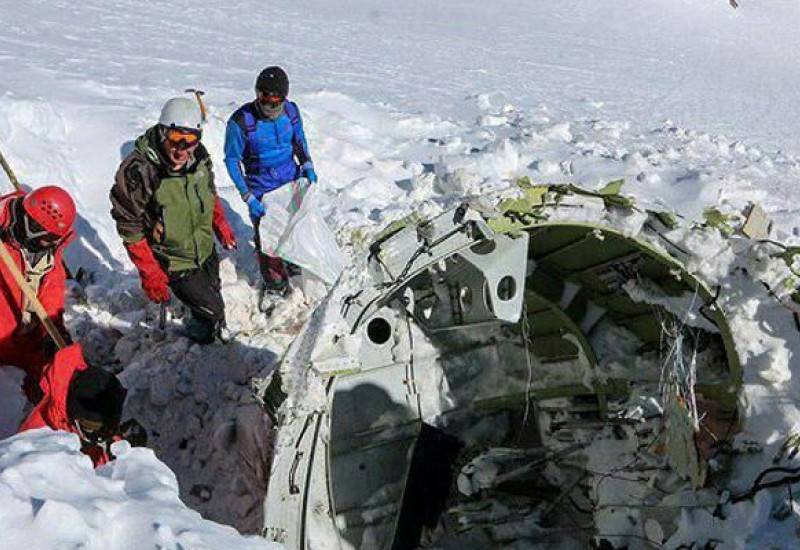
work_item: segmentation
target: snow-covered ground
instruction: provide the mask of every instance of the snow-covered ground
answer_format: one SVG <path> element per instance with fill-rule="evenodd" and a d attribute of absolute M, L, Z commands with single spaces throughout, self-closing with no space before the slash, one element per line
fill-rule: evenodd
<path fill-rule="evenodd" d="M 256 73 L 273 62 L 287 67 L 305 122 L 326 203 L 325 212 L 345 249 L 356 254 L 374 231 L 413 211 L 432 216 L 467 196 L 500 189 L 522 176 L 545 182 L 576 182 L 591 188 L 624 176 L 626 194 L 695 219 L 707 204 L 737 211 L 749 201 L 759 201 L 776 222 L 777 237 L 791 240 L 799 234 L 795 187 L 800 181 L 800 106 L 797 101 L 800 4 L 788 0 L 760 3 L 744 0 L 735 12 L 725 0 L 520 1 L 378 2 L 355 0 L 345 6 L 320 0 L 230 3 L 180 0 L 146 4 L 124 0 L 0 2 L 0 147 L 24 183 L 34 187 L 54 182 L 74 191 L 80 210 L 79 241 L 72 246 L 68 264 L 95 272 L 95 285 L 73 289 L 68 322 L 95 362 L 119 371 L 130 392 L 127 410 L 147 427 L 156 456 L 176 473 L 182 500 L 208 518 L 254 533 L 260 526 L 260 500 L 265 490 L 270 428 L 249 397 L 248 378 L 273 367 L 310 311 L 298 293 L 266 320 L 256 306 L 255 277 L 246 211 L 221 165 L 225 119 L 238 104 L 250 98 Z M 165 335 L 155 329 L 155 311 L 145 303 L 110 219 L 108 195 L 114 172 L 130 141 L 156 120 L 162 102 L 189 87 L 205 88 L 212 115 L 204 136 L 216 163 L 217 180 L 240 240 L 240 250 L 224 263 L 224 292 L 237 342 L 229 346 L 191 347 L 171 323 Z M 16 371 L 0 370 L 0 429 L 8 436 L 22 413 Z M 790 347 L 773 376 L 752 376 L 766 400 L 776 391 L 793 406 L 795 396 L 785 387 L 797 365 Z M 27 456 L 56 465 L 58 460 L 77 461 L 66 439 L 30 438 Z M 50 540 L 73 541 L 69 525 L 36 520 L 9 527 L 29 534 L 48 529 Z M 93 478 L 87 469 L 79 478 L 63 477 L 66 499 L 79 508 L 93 506 L 65 486 Z M 23 456 L 2 448 L 7 471 L 20 471 Z M 140 467 L 163 473 L 163 466 L 150 456 Z M 772 343 L 753 343 L 753 352 L 769 356 Z M 102 531 L 109 519 L 86 521 L 89 529 Z M 208 539 L 209 548 L 228 547 Z"/>
<path fill-rule="evenodd" d="M 242 538 L 234 529 L 202 520 L 197 512 L 187 509 L 178 496 L 178 486 L 174 474 L 147 449 L 132 448 L 126 443 L 118 443 L 116 460 L 95 471 L 89 458 L 80 452 L 78 436 L 42 429 L 19 434 L 0 443 L 0 523 L 4 548 L 48 549 L 57 548 L 94 548 L 127 550 L 131 548 L 202 549 L 240 548 L 250 550 L 263 550 L 280 547 L 257 537 Z"/>

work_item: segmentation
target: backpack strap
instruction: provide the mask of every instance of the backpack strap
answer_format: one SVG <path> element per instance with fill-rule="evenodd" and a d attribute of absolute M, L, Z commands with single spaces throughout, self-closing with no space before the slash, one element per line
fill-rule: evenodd
<path fill-rule="evenodd" d="M 256 121 L 255 117 L 250 109 L 246 108 L 242 111 L 247 143 L 245 151 L 245 156 L 244 160 L 249 172 L 256 173 L 259 171 L 259 159 L 257 151 L 256 126 Z"/>
<path fill-rule="evenodd" d="M 304 168 L 306 164 L 312 163 L 308 153 L 299 113 L 299 110 L 295 102 L 289 101 L 285 102 L 284 111 L 289 118 L 292 126 L 293 134 L 292 141 L 293 153 L 301 166 L 298 169 L 298 175 L 300 172 L 300 168 Z"/>
<path fill-rule="evenodd" d="M 293 129 L 296 129 L 300 121 L 299 116 L 299 111 L 296 104 L 291 101 L 286 101 L 284 108 L 285 112 L 289 118 L 292 125 Z"/>

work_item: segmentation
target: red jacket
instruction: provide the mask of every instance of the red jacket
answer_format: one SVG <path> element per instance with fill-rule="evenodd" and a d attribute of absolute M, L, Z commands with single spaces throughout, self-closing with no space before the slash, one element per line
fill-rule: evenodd
<path fill-rule="evenodd" d="M 49 337 L 41 323 L 37 323 L 33 330 L 23 332 L 21 322 L 23 302 L 23 292 L 14 280 L 4 262 L 0 259 L 0 363 L 21 367 L 33 376 L 37 376 L 46 362 L 50 359 L 45 352 L 42 345 Z M 55 266 L 42 279 L 38 294 L 39 299 L 48 315 L 59 329 L 63 330 L 63 316 L 66 285 L 66 273 L 63 263 L 63 250 L 74 236 L 71 234 L 62 241 L 55 252 Z M 0 196 L 0 234 L 6 234 L 12 219 L 10 210 L 11 199 L 23 196 L 22 191 Z M 19 245 L 11 238 L 3 235 L 3 241 L 19 269 L 24 273 L 24 264 Z"/>
<path fill-rule="evenodd" d="M 44 368 L 40 383 L 44 396 L 20 426 L 19 432 L 46 427 L 57 430 L 78 434 L 78 430 L 67 414 L 67 395 L 70 383 L 74 373 L 87 368 L 80 344 L 73 344 L 57 352 L 53 361 Z M 110 456 L 103 447 L 96 445 L 85 446 L 81 450 L 91 458 L 96 468 L 110 460 Z"/>

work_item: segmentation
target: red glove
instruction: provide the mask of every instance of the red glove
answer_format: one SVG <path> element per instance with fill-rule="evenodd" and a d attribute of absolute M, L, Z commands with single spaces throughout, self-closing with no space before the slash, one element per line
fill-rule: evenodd
<path fill-rule="evenodd" d="M 167 275 L 156 260 L 150 247 L 146 239 L 144 239 L 132 244 L 126 244 L 126 248 L 129 256 L 138 270 L 140 275 L 142 288 L 150 300 L 157 303 L 168 302 L 170 297 L 168 284 L 169 280 Z"/>
<path fill-rule="evenodd" d="M 237 242 L 233 231 L 226 218 L 221 200 L 218 196 L 216 199 L 213 215 L 213 228 L 218 239 L 221 245 L 227 250 L 235 249 L 237 246 Z"/>

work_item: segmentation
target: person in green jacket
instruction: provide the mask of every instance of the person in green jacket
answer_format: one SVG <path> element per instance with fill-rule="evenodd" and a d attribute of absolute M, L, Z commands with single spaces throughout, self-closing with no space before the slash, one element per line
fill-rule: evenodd
<path fill-rule="evenodd" d="M 159 122 L 136 140 L 134 149 L 121 163 L 111 190 L 112 216 L 128 253 L 139 273 L 143 290 L 150 300 L 159 303 L 168 302 L 171 290 L 193 313 L 187 334 L 200 343 L 210 343 L 220 336 L 225 324 L 224 303 L 220 291 L 219 262 L 214 243 L 214 234 L 225 249 L 236 248 L 235 236 L 225 217 L 223 206 L 216 192 L 211 159 L 201 140 L 202 117 L 198 105 L 187 98 L 172 98 L 163 107 Z"/>

